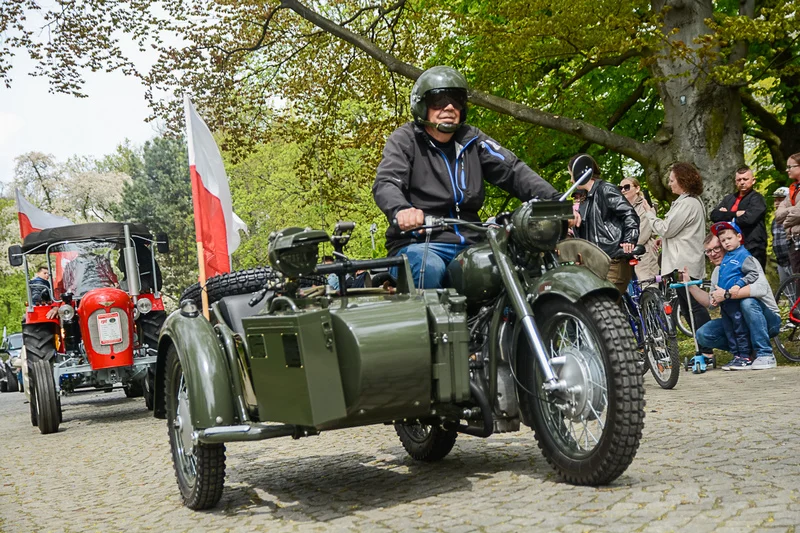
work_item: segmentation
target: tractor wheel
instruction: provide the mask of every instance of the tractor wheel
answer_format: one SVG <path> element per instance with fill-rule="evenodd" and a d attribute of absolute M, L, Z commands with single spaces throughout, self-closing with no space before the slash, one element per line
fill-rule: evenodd
<path fill-rule="evenodd" d="M 27 361 L 42 360 L 49 361 L 55 353 L 55 337 L 56 332 L 55 325 L 50 323 L 23 324 L 23 340 L 27 355 Z"/>
<path fill-rule="evenodd" d="M 142 397 L 144 393 L 142 381 L 131 381 L 122 386 L 125 394 L 127 398 L 135 398 Z"/>
<path fill-rule="evenodd" d="M 159 334 L 166 317 L 166 311 L 154 311 L 141 316 L 138 321 L 138 329 L 141 337 L 140 342 L 148 346 L 148 355 L 153 355 L 157 354 Z M 154 409 L 155 379 L 155 367 L 149 368 L 143 382 L 143 393 L 147 409 L 151 411 Z M 163 390 L 159 396 L 163 398 Z"/>
<path fill-rule="evenodd" d="M 33 379 L 33 383 L 32 392 L 35 391 L 35 401 L 38 414 L 38 425 L 39 429 L 42 434 L 48 434 L 57 432 L 61 419 L 61 409 L 55 386 L 51 364 L 47 361 L 38 359 L 30 362 Z"/>

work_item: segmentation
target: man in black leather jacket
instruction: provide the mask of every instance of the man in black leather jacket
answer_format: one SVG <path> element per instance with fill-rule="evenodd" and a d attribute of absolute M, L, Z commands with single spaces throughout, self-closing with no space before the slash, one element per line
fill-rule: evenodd
<path fill-rule="evenodd" d="M 607 279 L 615 284 L 621 293 L 625 291 L 632 276 L 632 270 L 627 258 L 620 258 L 624 254 L 630 253 L 638 240 L 640 220 L 634 208 L 615 186 L 599 178 L 600 174 L 599 168 L 594 160 L 586 154 L 578 154 L 571 159 L 567 167 L 572 177 L 582 175 L 583 169 L 572 168 L 579 157 L 590 164 L 593 170 L 592 179 L 577 188 L 587 191 L 585 197 L 580 204 L 578 221 L 574 230 L 575 235 L 599 246 L 612 260 Z"/>

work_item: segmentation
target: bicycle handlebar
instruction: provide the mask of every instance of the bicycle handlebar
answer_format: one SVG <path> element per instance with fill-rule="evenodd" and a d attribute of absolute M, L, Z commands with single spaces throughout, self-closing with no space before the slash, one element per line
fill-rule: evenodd
<path fill-rule="evenodd" d="M 685 286 L 698 285 L 702 285 L 703 281 L 704 280 L 691 280 L 693 281 L 678 283 L 672 283 L 668 286 L 673 289 L 680 288 Z"/>

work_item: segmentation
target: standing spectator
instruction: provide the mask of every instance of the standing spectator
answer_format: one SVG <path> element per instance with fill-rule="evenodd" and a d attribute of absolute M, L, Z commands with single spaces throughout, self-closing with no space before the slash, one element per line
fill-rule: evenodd
<path fill-rule="evenodd" d="M 793 274 L 790 262 L 790 247 L 784 227 L 778 222 L 777 217 L 773 221 L 771 227 L 771 231 L 773 238 L 773 250 L 775 254 L 777 263 L 777 269 L 780 283 L 782 283 Z M 789 193 L 788 187 L 780 187 L 773 193 L 774 205 L 776 212 Z M 788 295 L 792 301 L 793 299 L 792 295 Z"/>
<path fill-rule="evenodd" d="M 777 210 L 775 215 L 775 219 L 779 224 L 783 224 L 788 240 L 793 241 L 800 241 L 800 205 L 797 205 L 797 197 L 800 190 L 800 152 L 790 156 L 787 160 L 786 171 L 789 177 L 793 182 L 789 188 L 789 194 L 783 201 Z M 789 246 L 790 265 L 793 272 L 800 272 L 800 250 L 795 246 Z"/>
<path fill-rule="evenodd" d="M 635 210 L 640 219 L 638 245 L 644 245 L 647 251 L 640 259 L 638 263 L 635 267 L 635 271 L 638 279 L 649 279 L 655 277 L 659 272 L 658 260 L 657 255 L 654 249 L 656 237 L 650 220 L 645 216 L 646 212 L 645 204 L 647 201 L 642 192 L 640 182 L 634 178 L 625 178 L 620 182 L 619 189 Z"/>
<path fill-rule="evenodd" d="M 616 285 L 620 293 L 625 292 L 632 277 L 632 272 L 628 259 L 622 259 L 622 255 L 631 253 L 639 237 L 639 218 L 633 207 L 623 196 L 617 187 L 601 179 L 599 167 L 591 157 L 585 154 L 579 154 L 572 157 L 568 164 L 568 170 L 573 179 L 582 175 L 586 168 L 573 168 L 577 163 L 582 167 L 584 162 L 593 169 L 592 178 L 578 188 L 586 191 L 586 199 L 579 204 L 579 215 L 577 225 L 574 231 L 576 236 L 596 244 L 611 258 L 611 265 L 608 274 L 608 280 Z"/>
<path fill-rule="evenodd" d="M 736 170 L 735 181 L 738 192 L 725 196 L 718 206 L 712 211 L 710 218 L 712 222 L 731 221 L 735 219 L 742 232 L 744 239 L 744 246 L 758 261 L 764 270 L 766 266 L 766 259 L 767 237 L 765 221 L 766 213 L 766 204 L 762 195 L 753 189 L 755 178 L 751 168 L 744 166 Z"/>
<path fill-rule="evenodd" d="M 703 244 L 706 217 L 705 209 L 699 197 L 703 190 L 702 179 L 694 165 L 684 162 L 679 162 L 672 165 L 669 176 L 669 185 L 673 193 L 679 195 L 672 204 L 664 219 L 657 218 L 654 209 L 646 204 L 647 217 L 651 222 L 656 233 L 661 236 L 663 243 L 663 250 L 661 262 L 661 274 L 666 275 L 686 266 L 691 279 L 696 280 L 705 278 L 705 266 Z M 699 328 L 710 320 L 709 311 L 692 298 L 692 306 L 695 328 Z M 685 291 L 678 291 L 680 306 L 685 318 L 689 321 L 688 303 Z M 700 345 L 700 352 L 707 357 L 713 357 L 713 348 Z"/>

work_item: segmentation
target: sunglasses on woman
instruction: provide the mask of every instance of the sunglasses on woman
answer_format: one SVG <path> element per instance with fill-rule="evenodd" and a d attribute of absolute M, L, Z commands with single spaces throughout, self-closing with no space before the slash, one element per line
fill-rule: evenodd
<path fill-rule="evenodd" d="M 625 184 L 627 185 L 622 185 L 618 186 L 619 191 L 624 193 L 625 192 L 629 191 L 631 189 L 631 185 L 629 184 Z"/>

